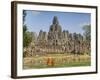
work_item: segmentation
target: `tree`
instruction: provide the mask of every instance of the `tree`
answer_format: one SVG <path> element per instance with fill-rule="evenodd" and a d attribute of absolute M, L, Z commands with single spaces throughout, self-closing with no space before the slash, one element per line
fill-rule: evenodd
<path fill-rule="evenodd" d="M 25 18 L 27 14 L 25 10 L 23 12 L 23 23 L 25 26 Z"/>
<path fill-rule="evenodd" d="M 84 49 L 85 53 L 90 54 L 91 48 L 90 50 L 91 46 L 90 48 L 91 44 L 91 25 L 90 24 L 88 25 L 84 25 L 83 27 L 85 40 L 84 41 L 84 46 L 85 44 Z"/>
<path fill-rule="evenodd" d="M 88 25 L 84 25 L 83 27 L 85 40 L 88 41 L 92 40 L 91 39 L 91 25 L 90 24 Z"/>
<path fill-rule="evenodd" d="M 30 44 L 32 40 L 32 36 L 31 36 L 30 32 L 25 32 L 24 34 L 23 41 L 24 39 L 23 44 L 24 47 L 30 46 L 28 45 Z"/>
<path fill-rule="evenodd" d="M 26 25 L 23 25 L 23 33 L 24 35 L 26 31 L 27 33 L 27 29 L 28 30 Z"/>
<path fill-rule="evenodd" d="M 23 36 L 27 30 L 28 30 L 26 24 L 25 23 L 25 19 L 27 14 L 25 10 L 23 12 Z"/>
<path fill-rule="evenodd" d="M 25 25 L 25 20 L 27 13 L 24 9 L 23 14 L 23 46 L 26 47 L 31 43 L 32 39 L 32 37 L 29 31 L 28 30 L 26 23 Z"/>

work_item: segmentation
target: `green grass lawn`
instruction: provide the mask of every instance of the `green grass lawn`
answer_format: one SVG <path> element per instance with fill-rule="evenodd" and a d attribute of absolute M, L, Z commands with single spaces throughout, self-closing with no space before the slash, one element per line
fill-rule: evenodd
<path fill-rule="evenodd" d="M 48 66 L 48 65 L 35 65 L 33 64 L 33 65 L 29 65 L 26 69 L 29 68 L 29 69 L 34 69 L 34 68 L 36 69 L 36 68 L 61 68 L 61 67 L 81 67 L 81 66 L 90 66 L 91 64 L 90 62 L 73 62 L 73 63 L 66 63 L 66 64 L 56 64 L 54 66 Z M 24 67 L 26 67 L 24 66 Z M 24 68 L 25 69 L 25 68 Z"/>

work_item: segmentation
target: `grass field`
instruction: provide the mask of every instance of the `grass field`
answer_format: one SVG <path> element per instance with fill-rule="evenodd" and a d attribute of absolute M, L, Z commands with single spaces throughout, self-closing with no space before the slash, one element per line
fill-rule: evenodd
<path fill-rule="evenodd" d="M 66 67 L 75 67 L 79 66 L 77 67 L 82 66 L 90 66 L 91 64 L 91 60 L 89 55 L 75 55 L 61 54 L 47 54 L 49 55 L 41 56 L 27 57 L 26 56 L 23 60 L 23 68 L 26 69 L 32 69 L 36 68 L 34 69 L 39 68 L 51 68 Z"/>

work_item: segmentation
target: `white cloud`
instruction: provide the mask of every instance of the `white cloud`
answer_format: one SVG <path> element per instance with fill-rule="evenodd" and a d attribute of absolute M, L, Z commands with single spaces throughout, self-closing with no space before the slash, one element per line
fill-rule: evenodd
<path fill-rule="evenodd" d="M 82 23 L 78 26 L 82 27 L 86 25 L 89 25 L 91 23 Z"/>

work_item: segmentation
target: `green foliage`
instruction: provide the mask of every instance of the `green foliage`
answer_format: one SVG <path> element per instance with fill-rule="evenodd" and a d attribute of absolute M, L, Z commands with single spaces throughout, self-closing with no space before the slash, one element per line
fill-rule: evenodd
<path fill-rule="evenodd" d="M 24 33 L 28 30 L 26 25 L 24 25 L 23 28 L 23 34 L 26 34 Z"/>
<path fill-rule="evenodd" d="M 32 37 L 30 33 L 31 32 L 25 32 L 23 36 L 23 46 L 26 47 L 32 42 Z"/>
<path fill-rule="evenodd" d="M 91 39 L 91 25 L 84 25 L 83 27 L 85 39 L 88 41 L 92 40 Z"/>
<path fill-rule="evenodd" d="M 27 14 L 25 10 L 23 12 L 23 46 L 26 47 L 30 44 L 32 40 L 32 36 L 31 36 L 30 32 L 28 32 L 27 24 L 26 26 L 25 23 L 25 18 Z"/>
<path fill-rule="evenodd" d="M 23 28 L 23 46 L 26 47 L 30 44 L 32 40 L 32 35 L 31 37 L 30 31 L 29 33 L 26 25 L 24 25 Z"/>
<path fill-rule="evenodd" d="M 25 10 L 23 12 L 23 25 L 25 22 L 25 18 L 27 14 Z"/>

